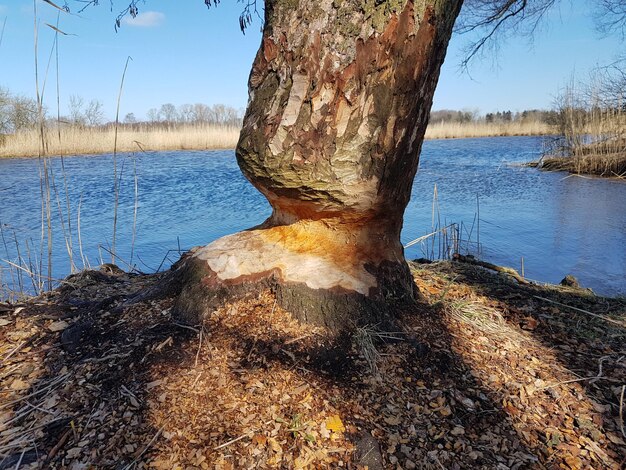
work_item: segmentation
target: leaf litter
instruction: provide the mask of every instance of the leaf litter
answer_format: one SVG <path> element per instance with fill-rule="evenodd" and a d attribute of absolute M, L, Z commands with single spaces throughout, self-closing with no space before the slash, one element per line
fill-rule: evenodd
<path fill-rule="evenodd" d="M 226 305 L 208 316 L 202 325 L 183 325 L 171 315 L 172 299 L 147 301 L 126 307 L 124 301 L 135 293 L 155 285 L 160 276 L 133 275 L 109 268 L 75 275 L 59 290 L 15 305 L 0 304 L 0 468 L 144 468 L 149 469 L 332 468 L 454 469 L 585 468 L 624 469 L 626 456 L 623 392 L 626 376 L 625 300 L 600 298 L 583 289 L 519 283 L 505 275 L 460 262 L 443 262 L 425 265 L 410 264 L 423 299 L 413 311 L 398 312 L 398 332 L 380 332 L 374 324 L 360 328 L 354 337 L 334 337 L 322 328 L 299 323 L 277 305 L 270 291 Z"/>

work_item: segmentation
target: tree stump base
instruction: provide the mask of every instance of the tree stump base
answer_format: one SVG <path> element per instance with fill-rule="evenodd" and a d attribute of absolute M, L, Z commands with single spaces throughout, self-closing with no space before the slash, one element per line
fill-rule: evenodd
<path fill-rule="evenodd" d="M 301 321 L 326 327 L 338 333 L 366 324 L 393 324 L 394 311 L 401 306 L 412 304 L 418 293 L 401 251 L 398 256 L 397 247 L 388 245 L 385 240 L 367 238 L 373 231 L 354 224 L 335 224 L 328 221 L 300 221 L 290 225 L 249 230 L 224 237 L 204 247 L 194 249 L 176 268 L 174 273 L 181 288 L 174 307 L 177 314 L 189 323 L 197 324 L 206 315 L 229 301 L 269 289 L 275 293 L 278 304 Z"/>

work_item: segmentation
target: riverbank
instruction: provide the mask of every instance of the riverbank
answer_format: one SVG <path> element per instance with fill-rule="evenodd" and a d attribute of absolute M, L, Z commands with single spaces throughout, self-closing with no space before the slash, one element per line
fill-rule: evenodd
<path fill-rule="evenodd" d="M 626 151 L 620 153 L 602 154 L 591 154 L 579 156 L 556 157 L 552 156 L 546 156 L 538 161 L 529 163 L 528 166 L 537 168 L 547 171 L 566 171 L 573 174 L 590 175 L 612 178 L 618 178 L 622 179 L 626 178 Z"/>
<path fill-rule="evenodd" d="M 235 148 L 239 137 L 239 128 L 235 126 L 203 125 L 145 125 L 124 125 L 119 127 L 117 138 L 117 152 L 138 152 L 142 151 L 228 149 Z M 45 132 L 46 155 L 83 155 L 112 153 L 115 141 L 115 129 L 110 126 L 101 128 L 73 127 L 65 127 L 60 130 L 49 130 Z M 533 122 L 483 123 L 430 123 L 426 133 L 426 139 L 468 138 L 475 137 L 547 135 L 553 131 L 545 123 Z M 4 141 L 0 141 L 0 158 L 38 156 L 41 140 L 36 129 L 5 136 Z"/>
<path fill-rule="evenodd" d="M 423 298 L 413 311 L 399 312 L 399 331 L 388 334 L 364 328 L 349 342 L 334 343 L 324 329 L 299 324 L 277 306 L 271 292 L 227 305 L 213 314 L 202 325 L 186 326 L 171 317 L 172 298 L 123 307 L 124 299 L 157 283 L 159 276 L 130 275 L 110 267 L 73 276 L 59 290 L 21 304 L 0 304 L 1 408 L 0 454 L 5 466 L 67 468 L 75 464 L 102 466 L 148 465 L 152 468 L 248 468 L 253 466 L 301 468 L 346 467 L 358 462 L 371 468 L 545 468 L 623 468 L 626 449 L 623 418 L 626 344 L 626 300 L 596 297 L 587 290 L 558 286 L 538 286 L 463 261 L 410 265 Z"/>

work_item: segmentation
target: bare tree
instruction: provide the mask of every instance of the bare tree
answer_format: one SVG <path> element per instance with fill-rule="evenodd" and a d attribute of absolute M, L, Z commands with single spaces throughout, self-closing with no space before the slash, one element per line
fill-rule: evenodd
<path fill-rule="evenodd" d="M 159 122 L 159 113 L 157 109 L 156 108 L 152 108 L 148 110 L 147 114 L 147 118 L 150 123 L 154 123 Z"/>
<path fill-rule="evenodd" d="M 197 103 L 193 105 L 193 121 L 197 123 L 206 123 L 210 121 L 211 115 L 210 108 L 206 105 L 201 103 Z"/>
<path fill-rule="evenodd" d="M 68 107 L 69 113 L 70 122 L 75 125 L 85 125 L 86 121 L 84 113 L 84 99 L 77 95 L 70 95 Z"/>
<path fill-rule="evenodd" d="M 194 112 L 193 105 L 189 104 L 184 104 L 179 106 L 178 111 L 178 116 L 179 122 L 184 123 L 189 123 L 193 122 Z"/>
<path fill-rule="evenodd" d="M 0 134 L 7 134 L 11 132 L 10 119 L 10 93 L 5 89 L 0 87 Z"/>
<path fill-rule="evenodd" d="M 28 129 L 32 128 L 36 125 L 38 116 L 38 107 L 36 101 L 32 99 L 20 96 L 17 96 L 12 98 L 11 109 L 11 114 L 10 118 L 12 125 L 13 131 L 18 131 L 24 129 Z"/>
<path fill-rule="evenodd" d="M 103 107 L 102 103 L 97 100 L 93 99 L 87 104 L 84 113 L 84 120 L 87 126 L 97 126 L 102 124 L 104 120 L 104 116 Z"/>
<path fill-rule="evenodd" d="M 125 115 L 123 122 L 126 124 L 133 124 L 137 123 L 137 120 L 134 113 L 130 112 Z"/>
<path fill-rule="evenodd" d="M 22 96 L 14 95 L 7 90 L 0 88 L 0 134 L 7 134 L 34 127 L 36 125 L 38 114 L 38 108 L 35 100 Z"/>
<path fill-rule="evenodd" d="M 161 121 L 168 123 L 175 123 L 178 118 L 178 114 L 175 106 L 171 103 L 167 103 L 160 106 L 159 115 Z"/>
<path fill-rule="evenodd" d="M 476 39 L 468 44 L 466 56 L 463 62 L 464 67 L 482 50 L 489 45 L 491 50 L 497 49 L 509 35 L 524 35 L 530 38 L 552 8 L 561 2 L 557 0 L 465 0 L 463 9 L 454 31 L 461 33 L 475 33 Z M 621 34 L 623 39 L 626 31 L 626 2 L 622 0 L 596 0 L 595 18 L 598 30 L 605 34 L 616 33 Z"/>

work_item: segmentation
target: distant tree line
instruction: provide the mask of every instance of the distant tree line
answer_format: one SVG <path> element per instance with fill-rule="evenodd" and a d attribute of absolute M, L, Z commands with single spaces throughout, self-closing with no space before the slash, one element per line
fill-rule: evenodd
<path fill-rule="evenodd" d="M 182 124 L 199 124 L 240 126 L 243 118 L 243 110 L 222 104 L 207 105 L 203 103 L 176 105 L 167 102 L 158 108 L 151 108 L 148 112 L 145 120 L 139 120 L 133 112 L 127 113 L 121 123 L 128 126 L 148 125 L 157 127 L 170 126 Z M 0 87 L 0 139 L 5 135 L 11 134 L 24 130 L 33 129 L 37 126 L 38 118 L 38 105 L 35 99 L 15 94 L 4 88 Z M 49 115 L 46 108 L 42 108 L 42 115 L 46 127 L 51 128 L 58 126 L 96 127 L 111 125 L 105 118 L 102 102 L 94 99 L 88 101 L 78 95 L 71 95 L 68 102 L 67 113 L 54 116 Z"/>
<path fill-rule="evenodd" d="M 431 112 L 430 119 L 430 123 L 495 123 L 520 122 L 540 122 L 552 125 L 558 123 L 558 111 L 550 110 L 539 110 L 535 109 L 518 112 L 513 112 L 509 110 L 489 113 L 481 115 L 478 110 L 451 110 L 445 109 Z"/>
<path fill-rule="evenodd" d="M 551 125 L 557 124 L 558 118 L 558 111 L 550 110 L 541 110 L 533 109 L 512 113 L 511 111 L 507 111 L 492 113 L 487 113 L 484 118 L 486 123 L 517 122 L 539 122 Z"/>
<path fill-rule="evenodd" d="M 170 103 L 161 104 L 160 108 L 152 108 L 147 111 L 147 122 L 153 125 L 194 124 L 202 124 L 225 125 L 240 126 L 243 118 L 243 110 L 239 110 L 233 107 L 222 104 L 207 105 L 202 103 L 190 104 L 183 104 L 178 107 Z M 124 119 L 124 123 L 129 124 L 135 124 L 137 121 L 133 113 L 128 113 Z"/>

